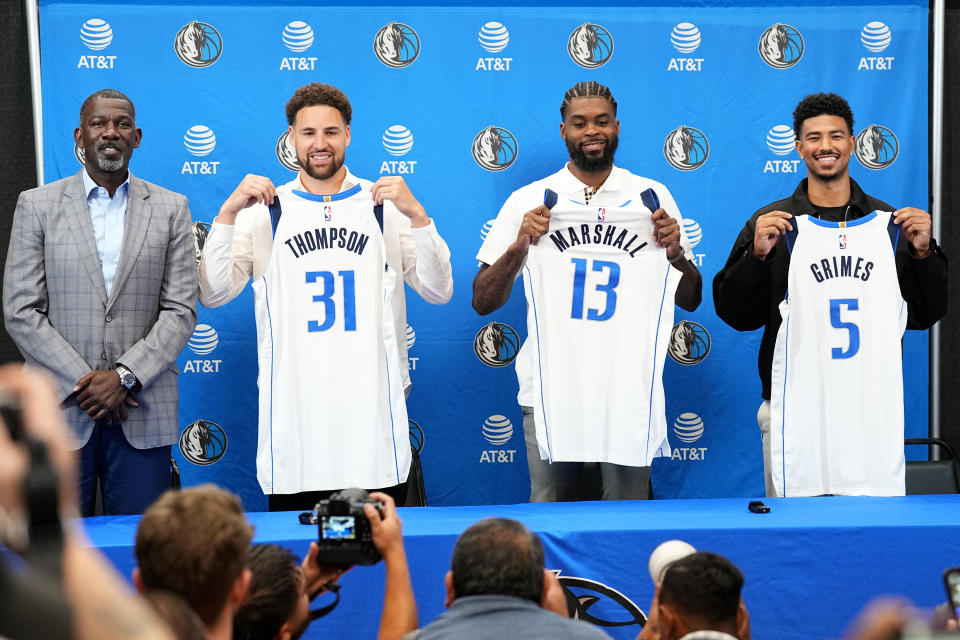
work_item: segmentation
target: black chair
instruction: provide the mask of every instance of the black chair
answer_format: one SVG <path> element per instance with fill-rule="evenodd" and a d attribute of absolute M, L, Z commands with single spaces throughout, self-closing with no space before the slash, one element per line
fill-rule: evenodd
<path fill-rule="evenodd" d="M 949 455 L 948 459 L 934 460 L 906 461 L 906 495 L 935 494 L 947 494 L 960 493 L 960 464 L 954 451 L 949 444 L 938 438 L 907 438 L 904 445 L 919 445 L 936 446 Z"/>

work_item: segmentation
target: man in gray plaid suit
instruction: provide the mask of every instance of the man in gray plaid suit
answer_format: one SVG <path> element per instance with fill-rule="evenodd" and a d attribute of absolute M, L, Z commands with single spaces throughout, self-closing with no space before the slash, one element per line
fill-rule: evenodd
<path fill-rule="evenodd" d="M 90 95 L 83 104 L 74 137 L 85 158 L 85 169 L 73 176 L 21 193 L 15 210 L 3 285 L 3 309 L 6 328 L 29 364 L 53 374 L 81 461 L 80 491 L 82 515 L 93 515 L 98 480 L 106 514 L 140 513 L 170 485 L 170 447 L 178 438 L 177 357 L 196 326 L 197 273 L 190 214 L 185 197 L 134 177 L 128 170 L 129 159 L 143 136 L 135 121 L 135 109 L 129 97 L 107 88 Z"/>

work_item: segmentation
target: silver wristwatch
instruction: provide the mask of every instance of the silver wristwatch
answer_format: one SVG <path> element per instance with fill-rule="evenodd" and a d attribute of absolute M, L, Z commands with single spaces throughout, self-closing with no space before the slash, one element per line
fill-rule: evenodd
<path fill-rule="evenodd" d="M 122 386 L 129 390 L 133 388 L 137 383 L 137 379 L 133 372 L 122 365 L 118 365 L 115 370 L 119 375 Z"/>

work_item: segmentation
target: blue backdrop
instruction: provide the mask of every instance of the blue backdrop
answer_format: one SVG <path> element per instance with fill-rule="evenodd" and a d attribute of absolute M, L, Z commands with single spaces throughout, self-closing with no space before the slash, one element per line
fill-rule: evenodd
<path fill-rule="evenodd" d="M 867 192 L 895 205 L 927 208 L 927 2 L 776 2 L 734 9 L 722 1 L 668 7 L 646 2 L 611 7 L 446 5 L 325 7 L 295 3 L 260 5 L 209 0 L 196 7 L 133 1 L 98 5 L 48 0 L 40 2 L 45 175 L 48 182 L 80 170 L 72 136 L 82 99 L 97 89 L 115 87 L 133 98 L 144 139 L 131 164 L 134 174 L 189 196 L 194 221 L 208 224 L 246 172 L 269 176 L 277 185 L 292 179 L 283 105 L 297 87 L 315 80 L 337 85 L 349 95 L 355 110 L 347 165 L 358 176 L 402 175 L 426 208 L 451 248 L 455 283 L 454 300 L 442 307 L 429 306 L 408 290 L 408 339 L 413 387 L 408 414 L 424 431 L 423 461 L 429 502 L 434 505 L 523 502 L 529 490 L 514 366 L 479 358 L 473 341 L 491 320 L 525 335 L 523 292 L 518 284 L 508 304 L 488 318 L 477 317 L 470 304 L 476 252 L 499 207 L 512 190 L 556 171 L 567 158 L 558 130 L 561 96 L 576 81 L 594 79 L 610 86 L 620 106 L 621 136 L 617 164 L 667 184 L 681 209 L 704 280 L 704 302 L 694 314 L 677 310 L 678 329 L 698 337 L 689 353 L 673 352 L 663 373 L 674 457 L 654 465 L 654 489 L 660 497 L 731 497 L 762 495 L 761 448 L 755 417 L 761 391 L 755 364 L 760 333 L 737 333 L 716 318 L 709 286 L 744 222 L 755 209 L 790 194 L 806 170 L 793 148 L 792 109 L 808 93 L 831 90 L 846 97 L 855 111 L 855 135 L 882 141 L 881 146 L 860 145 L 850 172 Z M 174 447 L 185 484 L 213 481 L 240 493 L 248 510 L 266 509 L 254 472 L 257 396 L 254 316 L 250 289 L 222 309 L 200 309 L 198 330 L 180 357 L 182 448 Z M 908 332 L 904 347 L 908 435 L 927 434 L 927 332 Z M 494 160 L 474 152 L 475 137 L 494 126 L 508 143 Z M 679 154 L 672 143 L 683 134 L 695 143 Z M 188 444 L 197 434 L 211 437 L 200 450 Z"/>

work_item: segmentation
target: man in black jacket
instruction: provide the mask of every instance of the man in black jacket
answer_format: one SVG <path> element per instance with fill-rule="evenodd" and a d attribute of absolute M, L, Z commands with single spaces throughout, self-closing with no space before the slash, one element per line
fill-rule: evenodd
<path fill-rule="evenodd" d="M 931 218 L 927 212 L 911 207 L 897 209 L 867 195 L 849 175 L 849 160 L 855 144 L 852 110 L 844 99 L 834 94 L 821 93 L 805 97 L 794 111 L 794 129 L 797 137 L 796 148 L 807 167 L 807 176 L 791 196 L 763 207 L 751 216 L 742 229 L 724 267 L 716 276 L 713 283 L 715 309 L 720 318 L 738 331 L 751 331 L 764 327 L 758 361 L 764 401 L 758 412 L 758 422 L 763 433 L 765 478 L 767 495 L 775 495 L 771 480 L 769 439 L 771 370 L 774 348 L 781 321 L 778 305 L 786 295 L 790 253 L 779 238 L 793 228 L 793 216 L 810 215 L 832 222 L 853 221 L 875 211 L 894 211 L 894 221 L 901 226 L 901 241 L 897 246 L 895 261 L 901 293 L 908 306 L 908 329 L 927 329 L 945 314 L 947 301 L 947 261 L 931 235 Z"/>

